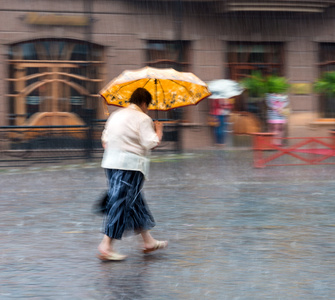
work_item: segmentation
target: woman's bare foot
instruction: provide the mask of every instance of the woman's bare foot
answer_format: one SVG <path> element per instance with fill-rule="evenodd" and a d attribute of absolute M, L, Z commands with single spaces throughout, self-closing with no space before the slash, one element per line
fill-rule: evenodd
<path fill-rule="evenodd" d="M 153 238 L 148 230 L 144 230 L 146 231 L 142 231 L 141 233 L 143 240 L 144 244 L 143 245 L 143 251 L 144 253 L 148 253 L 159 249 L 163 249 L 167 247 L 168 243 L 167 241 L 159 241 Z"/>
<path fill-rule="evenodd" d="M 112 248 L 113 240 L 106 235 L 105 234 L 101 242 L 98 247 L 99 252 L 103 254 L 107 254 L 113 252 L 113 246 Z"/>
<path fill-rule="evenodd" d="M 162 241 L 154 240 L 154 242 L 152 243 L 145 243 L 144 245 L 143 252 L 146 253 L 152 252 L 157 250 L 166 248 L 168 245 L 168 241 Z"/>
<path fill-rule="evenodd" d="M 101 253 L 97 255 L 98 258 L 103 261 L 121 261 L 127 258 L 127 257 L 128 256 L 124 255 L 115 252 L 113 253 L 105 254 L 101 254 Z"/>
<path fill-rule="evenodd" d="M 113 250 L 113 241 L 115 241 L 106 235 L 105 234 L 101 242 L 98 247 L 99 254 L 96 256 L 103 261 L 113 261 L 111 260 L 118 261 L 123 260 L 127 257 L 126 255 L 122 255 L 118 253 Z"/>
<path fill-rule="evenodd" d="M 101 254 L 105 255 L 109 255 L 107 254 L 113 253 L 113 251 L 112 247 L 107 247 L 101 244 L 98 246 L 98 250 Z"/>
<path fill-rule="evenodd" d="M 97 256 L 97 257 L 103 261 L 119 261 L 123 260 L 128 256 L 124 255 L 123 255 L 113 251 L 114 250 L 110 247 L 111 248 L 107 250 L 99 245 L 98 249 L 99 253 Z"/>

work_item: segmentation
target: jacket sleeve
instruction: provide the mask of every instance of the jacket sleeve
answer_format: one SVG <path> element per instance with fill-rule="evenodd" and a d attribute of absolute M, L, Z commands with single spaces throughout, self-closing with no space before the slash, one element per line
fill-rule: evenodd
<path fill-rule="evenodd" d="M 105 125 L 103 132 L 102 131 L 101 141 L 103 144 L 107 144 L 108 138 L 108 127 L 109 121 L 111 117 L 111 115 L 106 122 Z"/>
<path fill-rule="evenodd" d="M 159 138 L 156 133 L 154 129 L 154 126 L 152 121 L 151 118 L 146 118 L 140 123 L 139 130 L 139 138 L 141 146 L 147 150 L 149 150 L 155 148 L 159 143 Z"/>

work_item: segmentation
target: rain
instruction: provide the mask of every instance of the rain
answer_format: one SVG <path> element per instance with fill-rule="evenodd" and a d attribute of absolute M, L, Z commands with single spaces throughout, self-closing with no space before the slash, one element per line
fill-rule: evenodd
<path fill-rule="evenodd" d="M 333 171 L 335 159 L 335 46 L 334 27 L 335 1 L 233 0 L 71 0 L 48 1 L 44 0 L 6 0 L 0 3 L 2 69 L 0 111 L 0 299 L 317 299 L 332 299 L 335 292 L 335 202 L 335 176 Z M 145 111 L 154 121 L 152 126 L 158 135 L 156 121 L 164 125 L 162 141 L 148 152 L 150 168 L 141 191 L 157 224 L 150 231 L 158 241 L 168 241 L 167 247 L 146 253 L 141 236 L 131 233 L 112 243 L 117 252 L 128 256 L 122 261 L 105 261 L 98 256 L 104 229 L 104 215 L 96 211 L 97 202 L 109 188 L 102 160 L 107 151 L 102 137 L 107 119 L 130 107 L 129 98 L 138 87 L 147 89 L 154 99 Z M 143 74 L 148 68 L 151 73 L 135 79 L 134 74 Z"/>

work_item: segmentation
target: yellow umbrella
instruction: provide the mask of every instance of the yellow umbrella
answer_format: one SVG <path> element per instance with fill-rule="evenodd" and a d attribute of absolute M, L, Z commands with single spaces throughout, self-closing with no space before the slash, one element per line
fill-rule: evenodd
<path fill-rule="evenodd" d="M 107 104 L 124 107 L 128 106 L 130 97 L 135 90 L 140 87 L 147 89 L 151 94 L 153 98 L 152 104 L 147 108 L 150 110 L 160 110 L 164 111 L 180 107 L 191 105 L 195 105 L 205 98 L 211 95 L 206 83 L 201 80 L 192 73 L 186 72 L 179 72 L 171 68 L 167 69 L 160 69 L 149 67 L 145 67 L 137 70 L 127 70 L 107 84 L 100 92 L 100 95 L 106 100 Z"/>

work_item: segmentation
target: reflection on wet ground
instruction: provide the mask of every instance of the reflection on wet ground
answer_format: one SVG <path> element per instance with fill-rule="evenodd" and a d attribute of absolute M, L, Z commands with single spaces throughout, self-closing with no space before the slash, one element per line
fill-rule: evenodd
<path fill-rule="evenodd" d="M 101 217 L 92 214 L 91 208 L 94 200 L 105 187 L 104 173 L 97 164 L 10 170 L 1 171 L 0 218 L 1 233 L 0 238 L 1 260 L 0 283 L 0 299 L 253 299 L 333 299 L 335 292 L 335 197 L 334 166 L 292 166 L 257 169 L 252 168 L 252 154 L 247 151 L 216 151 L 212 152 L 154 157 L 149 181 L 145 185 L 145 195 L 158 224 L 152 233 L 156 238 L 169 240 L 170 244 L 167 250 L 144 255 L 139 251 L 141 247 L 139 237 L 129 237 L 117 243 L 118 250 L 130 256 L 126 261 L 117 263 L 102 263 L 95 257 L 97 245 L 100 239 Z"/>

